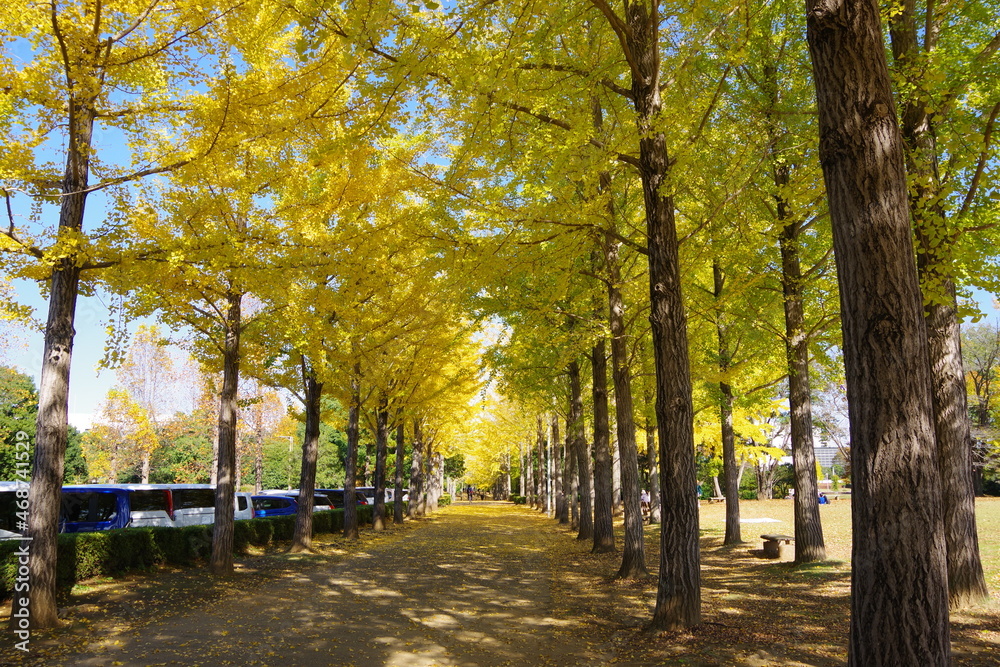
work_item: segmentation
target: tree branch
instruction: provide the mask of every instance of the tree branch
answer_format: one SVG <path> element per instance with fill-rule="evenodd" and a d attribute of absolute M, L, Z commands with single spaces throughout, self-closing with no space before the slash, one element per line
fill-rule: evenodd
<path fill-rule="evenodd" d="M 965 197 L 957 216 L 960 220 L 966 214 L 977 192 L 989 155 L 992 134 L 997 118 L 1000 113 L 1000 101 L 998 101 L 993 108 L 987 122 L 983 137 L 983 147 L 979 157 L 974 175 L 971 181 L 969 189 Z"/>
<path fill-rule="evenodd" d="M 510 102 L 496 101 L 492 93 L 488 93 L 487 97 L 489 101 L 517 112 L 521 112 L 534 118 L 541 122 L 555 126 L 568 131 L 572 131 L 573 127 L 568 122 L 554 118 L 545 114 L 534 112 L 527 107 Z M 619 161 L 630 165 L 638 169 L 641 166 L 639 160 L 633 156 L 625 154 L 612 152 Z M 608 150 L 606 144 L 594 138 L 589 138 L 588 143 L 602 150 Z"/>

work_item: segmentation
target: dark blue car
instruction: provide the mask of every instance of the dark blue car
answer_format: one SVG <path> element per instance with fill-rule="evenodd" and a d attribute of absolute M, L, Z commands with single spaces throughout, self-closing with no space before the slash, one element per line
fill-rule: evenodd
<path fill-rule="evenodd" d="M 64 533 L 93 532 L 127 527 L 131 519 L 129 496 L 130 492 L 126 489 L 77 486 L 62 489 L 59 523 L 59 531 Z"/>
<path fill-rule="evenodd" d="M 295 515 L 297 510 L 297 501 L 293 498 L 288 496 L 268 495 L 255 495 L 251 497 L 253 505 L 255 518 Z"/>

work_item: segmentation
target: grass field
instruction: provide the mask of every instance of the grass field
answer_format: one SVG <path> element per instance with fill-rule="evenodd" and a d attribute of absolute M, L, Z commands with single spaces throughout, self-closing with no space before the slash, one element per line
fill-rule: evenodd
<path fill-rule="evenodd" d="M 742 500 L 740 504 L 742 536 L 745 541 L 760 548 L 761 544 L 760 535 L 768 533 L 794 534 L 792 500 L 752 501 Z M 1000 593 L 1000 498 L 978 498 L 977 503 L 977 520 L 981 554 L 988 587 L 993 595 Z M 826 506 L 820 506 L 825 540 L 829 559 L 843 562 L 845 568 L 849 568 L 851 553 L 851 500 L 837 500 Z M 724 536 L 725 505 L 717 503 L 709 504 L 702 503 L 701 508 L 701 526 L 704 535 L 717 537 L 721 540 Z M 777 519 L 777 523 L 753 523 L 755 519 Z"/>

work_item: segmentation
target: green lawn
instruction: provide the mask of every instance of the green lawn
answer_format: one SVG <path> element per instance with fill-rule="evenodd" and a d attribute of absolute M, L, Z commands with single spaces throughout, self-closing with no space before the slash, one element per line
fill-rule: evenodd
<path fill-rule="evenodd" d="M 760 535 L 768 533 L 794 534 L 792 500 L 752 501 L 742 500 L 740 504 L 742 523 L 742 537 L 747 543 L 761 545 Z M 1000 498 L 977 498 L 977 520 L 981 553 L 988 586 L 994 596 L 1000 594 Z M 848 568 L 851 555 L 851 501 L 841 499 L 820 507 L 828 556 L 831 560 L 842 561 Z M 724 536 L 724 525 L 725 505 L 701 503 L 701 526 L 706 536 Z M 752 523 L 748 519 L 777 519 L 777 523 Z"/>

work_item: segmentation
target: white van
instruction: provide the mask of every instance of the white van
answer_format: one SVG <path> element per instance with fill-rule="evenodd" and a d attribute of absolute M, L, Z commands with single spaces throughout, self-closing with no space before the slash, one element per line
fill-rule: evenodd
<path fill-rule="evenodd" d="M 155 488 L 170 489 L 173 501 L 173 521 L 172 525 L 180 527 L 192 525 L 206 525 L 214 523 L 215 515 L 215 486 L 208 484 L 168 484 L 164 485 L 148 485 Z M 250 498 L 251 494 L 244 492 L 237 492 L 234 501 L 234 518 L 238 520 L 253 518 L 253 508 Z"/>

